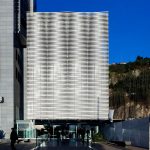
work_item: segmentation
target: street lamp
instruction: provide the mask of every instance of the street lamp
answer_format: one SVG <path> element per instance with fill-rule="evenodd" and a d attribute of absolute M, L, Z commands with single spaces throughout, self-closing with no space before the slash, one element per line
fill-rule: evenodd
<path fill-rule="evenodd" d="M 100 110 L 99 109 L 100 99 L 101 98 L 97 97 L 97 117 L 99 121 L 99 112 Z"/>

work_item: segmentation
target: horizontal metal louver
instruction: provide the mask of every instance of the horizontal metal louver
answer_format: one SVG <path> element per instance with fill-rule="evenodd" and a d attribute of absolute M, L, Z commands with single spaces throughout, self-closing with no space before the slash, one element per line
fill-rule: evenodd
<path fill-rule="evenodd" d="M 101 12 L 85 13 L 73 12 L 43 13 L 36 12 L 27 14 L 27 48 L 25 58 L 25 113 L 26 119 L 74 119 L 87 120 L 108 119 L 108 114 L 109 103 L 108 96 L 108 31 L 108 16 L 107 12 Z"/>

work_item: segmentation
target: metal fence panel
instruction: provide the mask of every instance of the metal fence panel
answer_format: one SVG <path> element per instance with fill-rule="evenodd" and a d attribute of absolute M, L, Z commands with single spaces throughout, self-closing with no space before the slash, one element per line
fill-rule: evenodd
<path fill-rule="evenodd" d="M 106 125 L 103 129 L 104 135 L 107 140 L 112 141 L 131 141 L 131 143 L 133 146 L 137 146 L 147 148 L 149 148 L 149 117 L 145 117 L 147 118 L 137 119 L 124 121 L 122 122 L 112 123 L 108 125 Z"/>

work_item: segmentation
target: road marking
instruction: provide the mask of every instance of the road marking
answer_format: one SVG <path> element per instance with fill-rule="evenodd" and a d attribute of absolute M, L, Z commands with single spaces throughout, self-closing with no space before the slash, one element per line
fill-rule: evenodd
<path fill-rule="evenodd" d="M 93 148 L 90 146 L 89 145 L 90 150 L 98 150 L 94 148 Z"/>

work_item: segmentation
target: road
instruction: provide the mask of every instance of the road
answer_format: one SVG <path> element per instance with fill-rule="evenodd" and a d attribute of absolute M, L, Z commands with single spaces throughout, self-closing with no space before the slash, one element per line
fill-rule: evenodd
<path fill-rule="evenodd" d="M 42 143 L 40 148 L 35 148 L 36 146 L 36 144 L 32 142 L 27 143 L 23 142 L 20 143 L 15 145 L 16 149 L 17 150 L 36 150 L 34 149 L 39 150 L 145 150 L 145 149 L 134 147 L 127 147 L 129 148 L 120 147 L 113 145 L 102 142 L 99 144 L 92 144 L 92 146 L 91 147 L 85 143 L 84 144 L 80 141 L 71 140 L 61 141 L 57 142 L 57 140 L 52 140 L 47 143 L 44 142 Z M 10 145 L 10 143 L 6 142 L 8 143 L 0 143 L 0 150 L 11 150 Z"/>
<path fill-rule="evenodd" d="M 117 148 L 104 144 L 105 143 L 101 144 L 95 144 L 91 145 L 86 143 L 85 141 L 84 145 L 81 141 L 73 140 L 64 140 L 62 141 L 52 140 L 48 142 L 48 144 L 43 143 L 42 145 L 41 143 L 41 148 L 38 149 L 41 150 L 120 150 L 120 148 Z M 123 150 L 122 146 L 121 149 Z"/>

